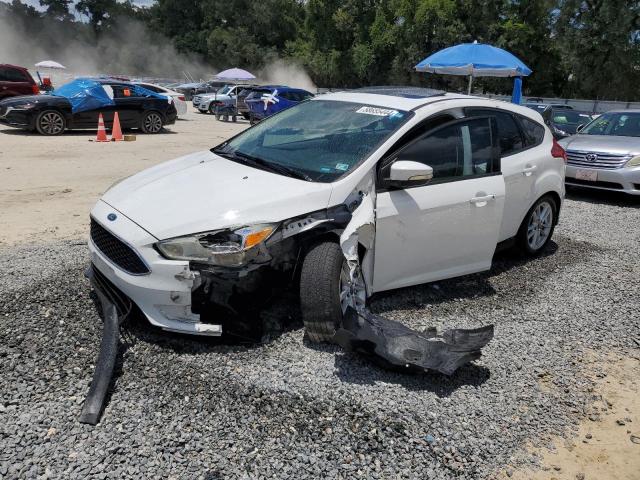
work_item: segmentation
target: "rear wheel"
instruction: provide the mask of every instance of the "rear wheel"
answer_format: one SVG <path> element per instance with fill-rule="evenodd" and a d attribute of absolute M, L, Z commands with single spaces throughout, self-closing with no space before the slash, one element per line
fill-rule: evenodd
<path fill-rule="evenodd" d="M 144 133 L 149 134 L 156 134 L 160 132 L 163 127 L 163 121 L 162 116 L 157 112 L 153 111 L 145 114 L 142 119 L 140 128 Z"/>
<path fill-rule="evenodd" d="M 348 265 L 340 246 L 334 242 L 323 242 L 313 247 L 306 256 L 302 266 L 300 282 L 300 296 L 302 315 L 306 333 L 309 339 L 314 342 L 331 341 L 336 331 L 340 327 L 344 313 L 350 305 L 364 305 L 366 301 L 366 290 L 364 282 L 360 273 L 352 281 Z"/>
<path fill-rule="evenodd" d="M 520 250 L 529 255 L 537 255 L 545 248 L 551 239 L 554 231 L 558 207 L 554 198 L 548 194 L 542 197 L 531 207 L 521 225 L 517 235 L 517 243 Z"/>
<path fill-rule="evenodd" d="M 65 117 L 59 112 L 54 110 L 49 110 L 40 113 L 36 120 L 36 129 L 40 134 L 49 136 L 58 135 L 64 132 L 66 125 Z"/>

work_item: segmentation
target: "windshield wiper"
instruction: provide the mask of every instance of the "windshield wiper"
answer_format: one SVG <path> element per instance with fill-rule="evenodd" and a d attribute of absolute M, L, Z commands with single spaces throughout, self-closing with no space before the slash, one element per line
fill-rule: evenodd
<path fill-rule="evenodd" d="M 232 151 L 227 152 L 222 149 L 215 149 L 214 152 L 219 155 L 234 160 L 240 160 L 245 163 L 249 163 L 256 167 L 286 176 L 307 181 L 313 181 L 313 179 L 304 173 L 290 167 L 279 164 L 267 162 L 266 160 L 242 152 Z"/>

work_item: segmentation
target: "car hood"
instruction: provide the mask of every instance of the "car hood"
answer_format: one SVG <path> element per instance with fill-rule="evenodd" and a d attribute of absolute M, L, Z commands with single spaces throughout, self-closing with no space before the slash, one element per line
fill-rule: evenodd
<path fill-rule="evenodd" d="M 265 222 L 277 222 L 312 211 L 326 208 L 330 199 L 332 187 L 328 184 L 309 182 L 250 167 L 218 156 L 209 151 L 203 151 L 160 164 L 127 178 L 110 189 L 103 195 L 102 200 L 159 239 L 164 239 L 201 232 Z"/>
<path fill-rule="evenodd" d="M 562 147 L 568 150 L 596 152 L 624 155 L 640 155 L 640 138 L 636 137 L 630 137 L 606 135 L 594 135 L 578 134 L 558 141 Z"/>
<path fill-rule="evenodd" d="M 68 101 L 63 97 L 51 95 L 25 95 L 21 96 L 18 96 L 5 99 L 0 101 L 0 105 L 5 106 L 12 106 L 21 105 L 27 103 L 43 103 L 50 104 L 62 102 L 68 104 Z"/>

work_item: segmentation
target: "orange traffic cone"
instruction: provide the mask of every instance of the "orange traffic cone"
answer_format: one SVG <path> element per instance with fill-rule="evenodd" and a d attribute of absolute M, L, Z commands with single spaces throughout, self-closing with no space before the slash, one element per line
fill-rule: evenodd
<path fill-rule="evenodd" d="M 95 141 L 98 142 L 108 142 L 108 138 L 107 137 L 103 116 L 100 112 L 99 116 L 97 136 Z"/>
<path fill-rule="evenodd" d="M 111 141 L 121 141 L 123 140 L 123 136 L 120 125 L 118 112 L 115 112 L 113 122 L 112 130 L 111 132 L 112 136 L 111 137 Z"/>

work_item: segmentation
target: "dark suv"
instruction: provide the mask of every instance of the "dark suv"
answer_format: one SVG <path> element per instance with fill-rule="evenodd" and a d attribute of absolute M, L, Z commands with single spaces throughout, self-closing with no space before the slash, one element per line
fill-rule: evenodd
<path fill-rule="evenodd" d="M 5 64 L 0 64 L 0 99 L 21 95 L 32 95 L 39 94 L 39 89 L 36 83 L 26 68 Z"/>

